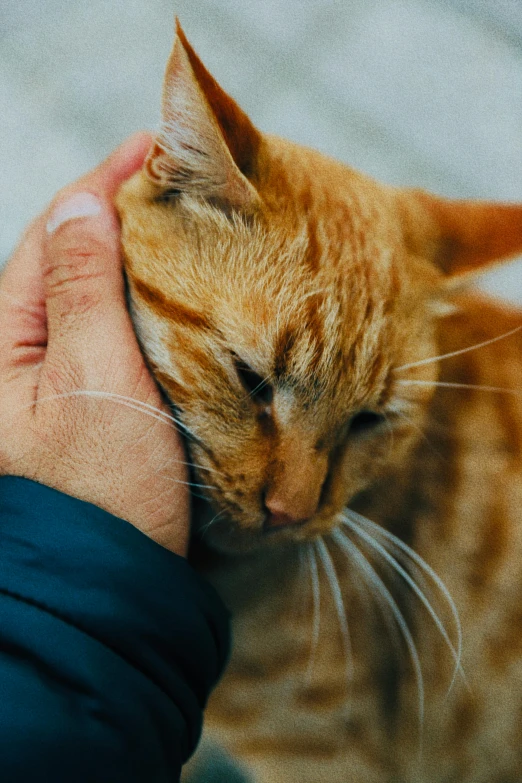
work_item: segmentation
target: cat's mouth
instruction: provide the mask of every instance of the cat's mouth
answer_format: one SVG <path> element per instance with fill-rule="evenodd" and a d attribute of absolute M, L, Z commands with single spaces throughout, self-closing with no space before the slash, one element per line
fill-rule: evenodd
<path fill-rule="evenodd" d="M 341 509 L 335 512 L 331 509 L 325 508 L 310 518 L 287 524 L 274 525 L 267 515 L 261 516 L 247 524 L 240 522 L 230 511 L 223 508 L 220 509 L 206 501 L 196 498 L 193 507 L 193 533 L 211 548 L 230 554 L 238 554 L 254 550 L 278 547 L 291 543 L 301 543 L 313 540 L 330 532 L 338 526 Z"/>
<path fill-rule="evenodd" d="M 307 543 L 331 533 L 341 524 L 343 512 L 350 501 L 364 490 L 368 482 L 359 475 L 353 475 L 348 487 L 345 475 L 342 481 L 333 473 L 325 482 L 317 506 L 313 507 L 309 516 L 300 518 L 291 504 L 277 514 L 268 507 L 265 496 L 256 484 L 250 492 L 244 491 L 241 495 L 236 492 L 224 492 L 218 487 L 208 487 L 204 497 L 193 495 L 193 534 L 211 548 L 226 553 L 235 554 L 261 549 L 277 548 L 289 544 Z M 235 481 L 236 486 L 241 482 Z"/>

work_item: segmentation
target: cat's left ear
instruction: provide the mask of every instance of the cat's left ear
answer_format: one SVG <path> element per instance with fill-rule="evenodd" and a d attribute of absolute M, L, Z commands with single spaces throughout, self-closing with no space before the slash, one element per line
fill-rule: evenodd
<path fill-rule="evenodd" d="M 162 105 L 162 128 L 145 163 L 145 171 L 151 181 L 158 186 L 159 193 L 186 194 L 203 198 L 226 208 L 249 210 L 260 200 L 252 181 L 255 175 L 261 135 L 238 105 L 224 92 L 196 55 L 177 20 L 176 37 L 165 75 Z"/>
<path fill-rule="evenodd" d="M 489 267 L 522 253 L 522 204 L 509 204 L 480 201 L 450 200 L 437 197 L 422 191 L 402 191 L 401 198 L 404 219 L 403 223 L 406 242 L 418 254 L 428 258 L 451 280 L 467 275 L 478 274 Z"/>

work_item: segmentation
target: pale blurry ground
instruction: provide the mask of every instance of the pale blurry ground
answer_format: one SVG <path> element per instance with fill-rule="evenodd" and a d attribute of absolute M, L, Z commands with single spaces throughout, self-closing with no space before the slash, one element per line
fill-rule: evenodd
<path fill-rule="evenodd" d="M 450 196 L 522 200 L 522 0 L 112 0 L 0 0 L 0 262 L 7 257 L 26 221 L 44 206 L 58 188 L 100 160 L 116 143 L 136 129 L 156 126 L 163 69 L 172 43 L 174 13 L 178 13 L 188 36 L 212 72 L 263 129 L 315 146 L 390 183 L 416 185 Z M 496 277 L 495 290 L 522 303 L 522 274 L 518 265 Z"/>

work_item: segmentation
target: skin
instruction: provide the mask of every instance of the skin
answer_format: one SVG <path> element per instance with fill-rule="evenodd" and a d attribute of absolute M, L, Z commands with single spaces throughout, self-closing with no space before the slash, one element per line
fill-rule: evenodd
<path fill-rule="evenodd" d="M 144 132 L 127 140 L 100 166 L 60 192 L 47 210 L 30 225 L 0 278 L 0 475 L 23 476 L 94 504 L 126 520 L 161 545 L 185 557 L 189 528 L 189 499 L 184 449 L 176 430 L 162 414 L 169 414 L 138 347 L 126 306 L 120 247 L 120 224 L 111 200 L 121 184 L 141 167 L 152 139 Z M 83 192 L 99 200 L 98 214 L 76 218 L 70 208 Z M 132 398 L 139 411 L 102 396 L 100 392 Z M 161 419 L 151 417 L 144 406 L 153 406 Z M 78 393 L 88 390 L 99 394 L 89 397 Z M 69 217 L 63 222 L 64 209 L 69 209 Z"/>

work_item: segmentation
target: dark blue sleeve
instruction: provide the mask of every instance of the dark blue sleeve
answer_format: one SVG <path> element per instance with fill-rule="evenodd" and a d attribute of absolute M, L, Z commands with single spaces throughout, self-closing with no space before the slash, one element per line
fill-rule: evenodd
<path fill-rule="evenodd" d="M 38 781 L 63 783 L 173 783 L 179 779 L 181 766 L 192 753 L 199 738 L 205 701 L 223 670 L 228 652 L 228 615 L 219 598 L 184 559 L 165 550 L 127 523 L 96 507 L 22 478 L 0 477 L 0 778 L 3 783 Z"/>

